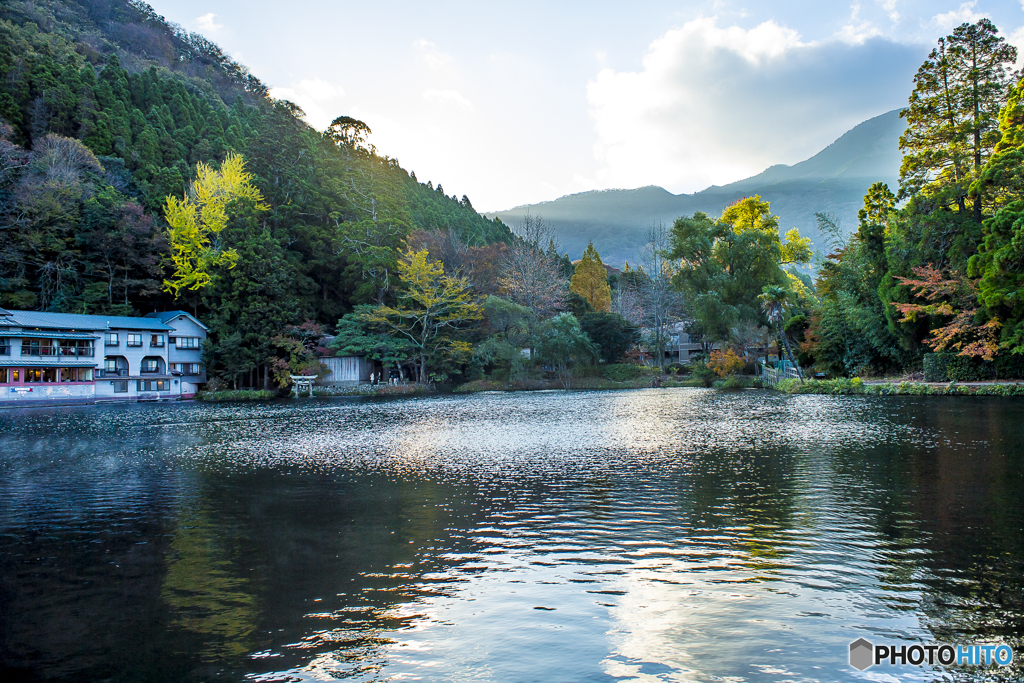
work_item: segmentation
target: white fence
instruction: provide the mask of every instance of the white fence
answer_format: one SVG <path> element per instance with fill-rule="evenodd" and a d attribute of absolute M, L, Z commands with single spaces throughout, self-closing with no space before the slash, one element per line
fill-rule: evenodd
<path fill-rule="evenodd" d="M 768 386 L 773 386 L 783 379 L 799 379 L 800 375 L 797 368 L 786 363 L 782 369 L 773 368 L 758 360 L 756 364 L 760 366 L 760 375 L 763 385 Z"/>

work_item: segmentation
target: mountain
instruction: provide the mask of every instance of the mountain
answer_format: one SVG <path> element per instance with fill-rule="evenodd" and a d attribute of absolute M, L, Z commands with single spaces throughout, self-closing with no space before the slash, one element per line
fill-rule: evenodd
<path fill-rule="evenodd" d="M 897 142 L 905 127 L 897 109 L 860 123 L 814 156 L 791 166 L 775 165 L 752 177 L 722 186 L 712 186 L 697 193 L 675 195 L 660 187 L 650 186 L 629 190 L 603 190 L 568 195 L 552 201 L 522 206 L 488 215 L 514 226 L 527 213 L 542 217 L 556 232 L 563 250 L 575 259 L 592 240 L 605 262 L 617 265 L 634 258 L 648 226 L 657 220 L 669 225 L 678 217 L 700 211 L 716 216 L 732 201 L 756 194 L 770 202 L 784 232 L 795 226 L 818 247 L 823 246 L 814 216 L 817 211 L 835 214 L 848 232 L 857 225 L 857 213 L 863 204 L 863 197 L 872 183 L 882 181 L 896 188 L 901 157 Z"/>

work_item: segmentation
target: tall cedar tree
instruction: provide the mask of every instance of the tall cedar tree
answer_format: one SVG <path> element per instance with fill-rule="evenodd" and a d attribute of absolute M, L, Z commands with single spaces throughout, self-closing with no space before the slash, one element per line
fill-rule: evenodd
<path fill-rule="evenodd" d="M 904 154 L 900 172 L 901 198 L 923 193 L 939 207 L 956 206 L 959 212 L 965 212 L 971 183 L 978 179 L 985 164 L 999 138 L 998 116 L 1011 84 L 1012 68 L 1018 51 L 998 35 L 998 29 L 987 19 L 982 19 L 975 24 L 963 23 L 948 37 L 942 38 L 919 69 L 914 79 L 915 87 L 907 107 L 899 115 L 907 120 L 908 128 L 900 139 L 900 148 Z M 982 219 L 982 195 L 975 193 L 973 199 L 973 220 L 979 224 Z"/>

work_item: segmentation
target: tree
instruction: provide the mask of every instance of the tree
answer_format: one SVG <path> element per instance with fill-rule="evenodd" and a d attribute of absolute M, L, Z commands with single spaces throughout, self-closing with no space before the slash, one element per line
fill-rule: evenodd
<path fill-rule="evenodd" d="M 715 220 L 700 212 L 675 220 L 671 234 L 671 248 L 666 256 L 681 263 L 672 280 L 685 298 L 688 315 L 693 321 L 692 332 L 717 341 L 728 339 L 732 327 L 741 320 L 759 320 L 762 314 L 759 297 L 767 285 L 788 286 L 789 278 L 783 269 L 784 265 L 809 262 L 811 256 L 809 239 L 800 237 L 796 229 L 787 232 L 785 243 L 780 239 L 777 216 L 770 214 L 770 204 L 755 196 L 739 200 L 725 209 L 720 220 Z"/>
<path fill-rule="evenodd" d="M 912 288 L 915 296 L 926 299 L 927 303 L 893 303 L 907 321 L 914 321 L 920 316 L 928 316 L 936 318 L 951 318 L 945 324 L 932 330 L 930 339 L 924 341 L 938 352 L 953 349 L 963 356 L 977 356 L 989 361 L 993 360 L 999 349 L 999 331 L 1002 325 L 998 318 L 993 317 L 982 323 L 976 322 L 978 303 L 978 292 L 976 282 L 955 272 L 946 278 L 941 271 L 930 265 L 913 269 L 917 278 L 898 278 L 901 284 Z"/>
<path fill-rule="evenodd" d="M 585 250 L 579 263 L 577 263 L 571 279 L 570 289 L 586 299 L 596 312 L 606 312 L 610 310 L 610 289 L 607 279 L 607 272 L 594 245 L 591 241 Z"/>
<path fill-rule="evenodd" d="M 374 306 L 364 304 L 355 307 L 354 311 L 342 317 L 338 322 L 336 335 L 330 346 L 342 355 L 363 357 L 369 360 L 379 362 L 385 369 L 405 363 L 415 353 L 415 347 L 408 339 L 396 336 L 380 329 L 379 325 L 373 325 L 367 322 L 368 317 Z"/>
<path fill-rule="evenodd" d="M 721 378 L 725 378 L 733 375 L 744 366 L 744 360 L 740 358 L 731 348 L 724 351 L 720 350 L 716 350 L 712 351 L 710 360 L 707 363 L 707 367 Z"/>
<path fill-rule="evenodd" d="M 396 335 L 409 341 L 418 357 L 418 381 L 423 384 L 428 383 L 427 358 L 440 353 L 469 354 L 469 343 L 451 338 L 448 334 L 481 317 L 481 306 L 472 299 L 467 279 L 445 275 L 443 265 L 436 262 L 430 262 L 426 251 L 415 252 L 409 251 L 397 264 L 402 290 L 398 293 L 396 306 L 378 306 L 369 310 L 364 318 L 368 322 L 389 329 Z"/>
<path fill-rule="evenodd" d="M 251 183 L 252 175 L 245 171 L 245 161 L 239 154 L 229 154 L 219 169 L 215 170 L 202 161 L 196 164 L 196 178 L 183 198 L 168 196 L 166 200 L 165 216 L 169 226 L 168 235 L 174 272 L 170 280 L 164 280 L 164 289 L 178 297 L 182 289 L 197 290 L 210 284 L 210 270 L 217 266 L 232 268 L 238 261 L 238 252 L 232 248 L 221 248 L 220 233 L 228 224 L 230 203 L 240 200 L 249 200 L 255 210 L 266 210 L 262 195 Z"/>
<path fill-rule="evenodd" d="M 484 305 L 484 312 L 491 335 L 474 348 L 474 356 L 485 365 L 497 364 L 503 366 L 507 389 L 509 384 L 525 367 L 526 359 L 522 353 L 523 347 L 530 342 L 530 321 L 534 314 L 529 309 L 497 296 L 488 296 Z"/>
<path fill-rule="evenodd" d="M 538 346 L 539 358 L 555 370 L 564 388 L 570 388 L 572 377 L 581 364 L 593 362 L 599 351 L 581 328 L 579 321 L 570 313 L 563 313 L 544 322 L 540 327 L 538 334 Z"/>
<path fill-rule="evenodd" d="M 646 235 L 646 244 L 639 250 L 638 259 L 641 269 L 640 277 L 632 278 L 633 288 L 637 293 L 639 304 L 643 313 L 643 322 L 650 331 L 651 351 L 658 359 L 659 365 L 664 371 L 665 363 L 665 351 L 670 335 L 670 326 L 680 320 L 683 313 L 684 299 L 682 293 L 674 286 L 673 277 L 681 264 L 666 257 L 670 245 L 668 232 L 659 221 L 649 228 Z M 629 286 L 624 282 L 620 282 L 620 287 Z"/>
<path fill-rule="evenodd" d="M 975 24 L 961 24 L 949 37 L 941 38 L 915 76 L 915 88 L 909 100 L 909 106 L 899 114 L 908 121 L 908 127 L 900 139 L 900 148 L 904 153 L 900 171 L 901 198 L 922 193 L 940 207 L 955 206 L 960 213 L 964 213 L 971 183 L 977 180 L 999 137 L 997 126 L 999 111 L 1006 100 L 1010 84 L 1011 68 L 1016 59 L 1016 48 L 1007 44 L 991 21 L 982 18 Z M 975 224 L 982 221 L 981 193 L 974 192 L 973 217 Z"/>
<path fill-rule="evenodd" d="M 526 214 L 523 222 L 516 227 L 517 238 L 509 245 L 503 265 L 500 283 L 503 291 L 511 300 L 530 309 L 534 315 L 530 323 L 530 335 L 534 335 L 536 323 L 549 317 L 557 311 L 564 308 L 567 288 L 557 263 L 542 249 L 541 245 L 554 242 L 554 234 L 541 218 Z"/>
<path fill-rule="evenodd" d="M 616 313 L 607 312 L 603 313 L 593 312 L 585 315 L 579 319 L 580 327 L 587 336 L 599 349 L 600 358 L 607 363 L 616 363 L 633 347 L 641 340 L 638 327 Z"/>
<path fill-rule="evenodd" d="M 803 382 L 802 373 L 793 356 L 789 341 L 782 327 L 782 322 L 789 295 L 789 291 L 779 285 L 766 285 L 758 298 L 761 302 L 766 316 L 772 324 L 776 326 L 777 333 L 784 343 L 788 360 L 796 369 L 801 382 Z"/>

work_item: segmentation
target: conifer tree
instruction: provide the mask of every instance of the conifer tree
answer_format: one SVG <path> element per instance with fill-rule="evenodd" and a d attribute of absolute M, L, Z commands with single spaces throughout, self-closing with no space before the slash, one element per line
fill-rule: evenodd
<path fill-rule="evenodd" d="M 909 106 L 899 114 L 908 121 L 908 128 L 900 140 L 900 149 L 905 153 L 900 171 L 901 198 L 923 193 L 940 206 L 950 207 L 955 205 L 960 213 L 965 213 L 970 184 L 977 179 L 1000 136 L 998 129 L 998 114 L 1007 97 L 1012 77 L 1011 68 L 1016 59 L 1016 48 L 1007 44 L 991 21 L 982 18 L 975 24 L 961 24 L 949 37 L 941 38 L 915 76 L 915 88 L 909 100 Z M 973 220 L 980 224 L 982 215 L 980 194 L 974 193 Z"/>
<path fill-rule="evenodd" d="M 586 299 L 596 312 L 609 312 L 611 303 L 610 288 L 607 279 L 607 273 L 599 254 L 591 241 L 576 267 L 570 283 L 570 289 Z"/>

